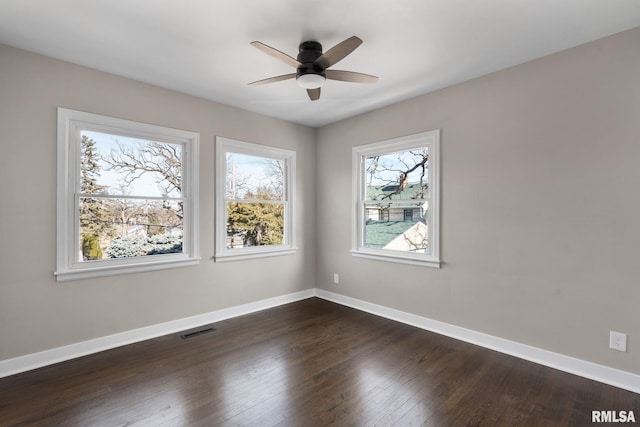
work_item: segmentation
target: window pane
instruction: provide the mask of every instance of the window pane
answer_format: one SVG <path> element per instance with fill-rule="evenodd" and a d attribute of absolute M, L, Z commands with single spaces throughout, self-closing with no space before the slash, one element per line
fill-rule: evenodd
<path fill-rule="evenodd" d="M 365 157 L 365 193 L 366 200 L 397 200 L 424 199 L 428 197 L 428 151 L 426 147 L 419 148 Z"/>
<path fill-rule="evenodd" d="M 254 246 L 277 245 L 282 245 L 284 241 L 284 203 L 259 203 L 237 202 L 226 202 L 227 224 L 227 229 L 226 248 L 236 248 Z"/>
<path fill-rule="evenodd" d="M 81 197 L 80 202 L 80 261 L 85 261 L 102 259 L 135 257 L 171 253 L 182 253 L 183 233 L 183 208 L 181 202 L 114 198 Z"/>
<path fill-rule="evenodd" d="M 358 207 L 353 229 L 353 256 L 439 268 L 441 262 L 439 258 L 439 163 L 440 129 L 405 136 L 352 148 L 354 200 Z"/>
<path fill-rule="evenodd" d="M 386 202 L 384 203 L 367 203 L 364 207 L 364 216 L 365 220 L 364 229 L 364 243 L 365 247 L 409 252 L 428 253 L 427 202 L 406 202 Z"/>
<path fill-rule="evenodd" d="M 166 143 L 90 131 L 81 131 L 81 192 L 90 194 L 101 193 L 116 195 L 125 195 L 158 197 L 162 196 L 175 197 L 181 197 L 182 166 L 183 148 L 181 144 Z"/>
<path fill-rule="evenodd" d="M 281 160 L 252 156 L 236 153 L 227 153 L 226 198 L 234 200 L 284 200 L 285 186 L 285 162 Z"/>

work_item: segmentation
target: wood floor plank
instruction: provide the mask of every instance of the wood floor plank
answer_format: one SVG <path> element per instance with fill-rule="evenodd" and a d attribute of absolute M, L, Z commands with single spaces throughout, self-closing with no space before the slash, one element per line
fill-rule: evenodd
<path fill-rule="evenodd" d="M 7 426 L 210 426 L 316 426 L 327 425 L 350 426 L 449 426 L 484 425 L 488 426 L 539 425 L 570 426 L 591 424 L 591 410 L 633 411 L 640 423 L 640 395 L 579 377 L 316 298 L 312 298 L 210 325 L 216 330 L 186 339 L 173 334 L 0 379 L 0 426 Z"/>

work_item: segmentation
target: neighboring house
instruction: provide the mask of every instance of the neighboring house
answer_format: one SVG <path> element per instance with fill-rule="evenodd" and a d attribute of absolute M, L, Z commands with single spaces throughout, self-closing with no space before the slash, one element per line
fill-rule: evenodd
<path fill-rule="evenodd" d="M 403 190 L 399 191 L 399 184 L 389 184 L 377 186 L 367 186 L 367 199 L 373 201 L 366 209 L 366 236 L 367 246 L 402 251 L 417 251 L 424 250 L 427 246 L 427 228 L 425 224 L 425 217 L 429 202 L 422 200 L 426 194 L 426 185 L 418 183 L 409 183 Z"/>
<path fill-rule="evenodd" d="M 136 224 L 136 225 L 129 226 L 126 230 L 126 234 L 127 236 L 136 237 L 144 237 L 147 235 L 146 228 L 145 226 Z"/>
<path fill-rule="evenodd" d="M 367 199 L 378 202 L 378 203 L 367 206 L 366 213 L 367 220 L 380 221 L 395 221 L 414 222 L 423 220 L 427 209 L 427 202 L 422 200 L 412 201 L 424 197 L 426 190 L 426 186 L 419 183 L 409 183 L 402 191 L 398 191 L 400 184 L 387 184 L 379 186 L 367 186 Z"/>

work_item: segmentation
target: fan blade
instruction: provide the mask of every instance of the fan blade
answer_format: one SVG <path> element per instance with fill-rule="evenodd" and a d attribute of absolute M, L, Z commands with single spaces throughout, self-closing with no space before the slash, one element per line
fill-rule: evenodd
<path fill-rule="evenodd" d="M 309 98 L 313 101 L 318 100 L 320 97 L 320 92 L 321 92 L 320 88 L 315 88 L 317 89 L 307 89 L 307 91 Z"/>
<path fill-rule="evenodd" d="M 258 41 L 254 41 L 250 43 L 250 44 L 267 54 L 283 62 L 296 68 L 302 64 L 296 59 L 276 49 L 269 46 Z"/>
<path fill-rule="evenodd" d="M 248 85 L 260 85 L 277 82 L 280 81 L 294 78 L 296 77 L 296 73 L 290 73 L 292 74 L 287 74 L 273 77 L 248 83 Z"/>
<path fill-rule="evenodd" d="M 330 49 L 318 58 L 316 59 L 315 64 L 319 65 L 323 70 L 337 63 L 356 49 L 362 42 L 362 40 L 355 36 L 353 36 L 336 45 Z"/>
<path fill-rule="evenodd" d="M 371 75 L 362 73 L 348 71 L 336 70 L 326 70 L 325 72 L 327 80 L 328 79 L 348 82 L 359 83 L 376 83 L 379 77 Z"/>

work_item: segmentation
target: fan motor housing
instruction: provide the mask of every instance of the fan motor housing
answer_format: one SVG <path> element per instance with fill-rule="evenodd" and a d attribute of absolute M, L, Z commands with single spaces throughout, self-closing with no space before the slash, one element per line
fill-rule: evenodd
<path fill-rule="evenodd" d="M 315 63 L 316 59 L 323 55 L 322 46 L 320 43 L 313 41 L 304 41 L 299 46 L 299 54 L 297 55 L 297 59 L 301 64 L 297 69 L 297 77 L 307 74 L 318 74 L 326 77 L 323 69 Z"/>

